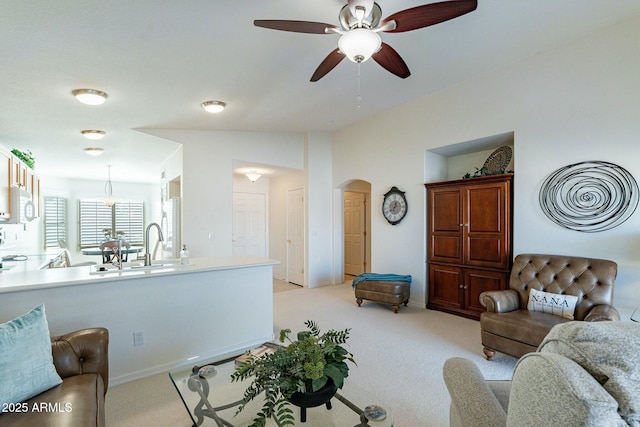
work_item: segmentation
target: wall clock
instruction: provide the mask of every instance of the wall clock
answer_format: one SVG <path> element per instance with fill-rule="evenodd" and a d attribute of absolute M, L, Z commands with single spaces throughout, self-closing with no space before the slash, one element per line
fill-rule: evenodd
<path fill-rule="evenodd" d="M 384 196 L 382 207 L 382 213 L 386 220 L 392 225 L 400 223 L 407 213 L 408 207 L 407 201 L 405 196 L 405 192 L 399 190 L 397 187 L 393 186 Z"/>

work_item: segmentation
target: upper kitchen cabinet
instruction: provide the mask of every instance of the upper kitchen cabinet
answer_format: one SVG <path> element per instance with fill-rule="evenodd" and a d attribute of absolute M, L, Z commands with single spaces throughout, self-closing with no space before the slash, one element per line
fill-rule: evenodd
<path fill-rule="evenodd" d="M 11 206 L 10 201 L 11 194 L 10 189 L 12 165 L 12 155 L 7 151 L 0 147 L 0 220 L 7 219 L 10 215 Z"/>
<path fill-rule="evenodd" d="M 19 158 L 14 155 L 11 155 L 12 163 L 11 173 L 10 180 L 10 185 L 12 185 L 27 189 L 28 181 L 28 175 L 27 168 L 26 164 L 22 162 Z"/>
<path fill-rule="evenodd" d="M 41 215 L 40 202 L 41 198 L 40 183 L 40 178 L 28 170 L 27 175 L 27 191 L 31 194 L 31 198 L 34 206 L 34 217 L 38 219 Z"/>
<path fill-rule="evenodd" d="M 25 194 L 27 201 L 31 201 L 33 205 L 33 218 L 40 217 L 41 209 L 40 178 L 22 161 L 16 156 L 4 148 L 0 146 L 0 221 L 12 223 L 22 222 L 17 219 L 20 215 L 19 211 L 25 200 Z"/>

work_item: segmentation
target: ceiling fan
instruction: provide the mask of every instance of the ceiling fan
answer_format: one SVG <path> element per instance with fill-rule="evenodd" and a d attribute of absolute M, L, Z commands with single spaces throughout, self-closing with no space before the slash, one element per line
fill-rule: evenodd
<path fill-rule="evenodd" d="M 440 23 L 468 13 L 477 8 L 477 0 L 451 0 L 414 7 L 393 14 L 383 20 L 380 6 L 373 0 L 348 0 L 348 4 L 343 7 L 339 14 L 339 26 L 317 22 L 289 20 L 254 20 L 254 26 L 277 30 L 315 34 L 341 34 L 338 45 L 320 64 L 311 77 L 311 82 L 316 82 L 327 74 L 346 57 L 358 64 L 371 58 L 388 71 L 401 78 L 407 78 L 411 74 L 407 65 L 397 52 L 390 46 L 382 41 L 378 33 L 382 32 L 393 33 L 410 31 Z"/>

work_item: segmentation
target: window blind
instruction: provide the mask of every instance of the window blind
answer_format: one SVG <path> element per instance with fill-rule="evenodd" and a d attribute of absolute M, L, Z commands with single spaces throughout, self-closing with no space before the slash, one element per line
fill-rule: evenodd
<path fill-rule="evenodd" d="M 43 197 L 44 203 L 44 231 L 45 235 L 44 240 L 45 244 L 45 248 L 53 248 L 59 246 L 58 241 L 61 240 L 67 243 L 67 201 L 65 198 L 49 196 Z"/>
<path fill-rule="evenodd" d="M 144 237 L 144 202 L 131 200 L 119 201 L 112 207 L 105 206 L 102 201 L 91 199 L 81 199 L 79 202 L 79 209 L 80 229 L 79 233 L 80 247 L 92 247 L 99 246 L 105 239 L 105 230 L 110 229 L 112 236 L 116 236 L 118 232 L 124 232 L 123 239 L 133 245 L 142 245 Z"/>

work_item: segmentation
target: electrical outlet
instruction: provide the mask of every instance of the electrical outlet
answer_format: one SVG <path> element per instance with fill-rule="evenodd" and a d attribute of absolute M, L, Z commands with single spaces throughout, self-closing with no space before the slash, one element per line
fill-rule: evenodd
<path fill-rule="evenodd" d="M 136 346 L 140 346 L 144 344 L 144 339 L 143 332 L 141 331 L 139 332 L 134 332 L 133 335 L 133 345 Z"/>

